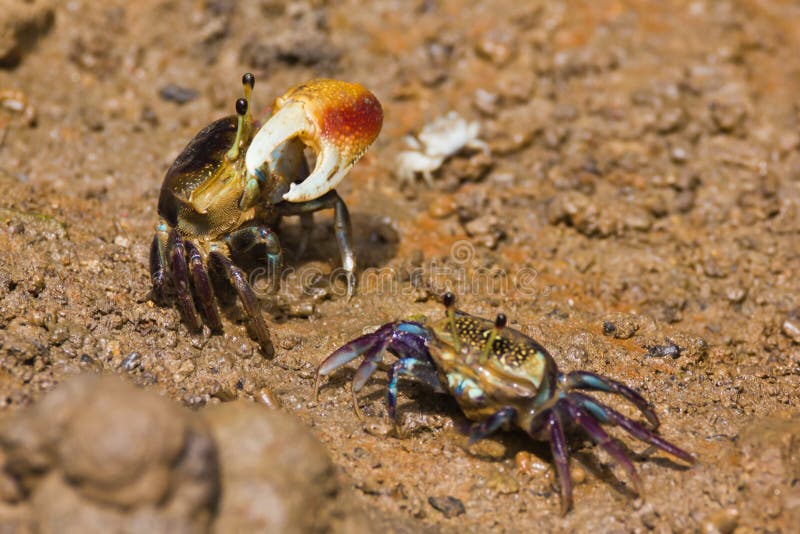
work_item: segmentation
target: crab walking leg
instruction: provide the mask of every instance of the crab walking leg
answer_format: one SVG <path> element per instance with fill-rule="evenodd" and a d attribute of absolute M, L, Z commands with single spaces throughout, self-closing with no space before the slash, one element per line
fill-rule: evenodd
<path fill-rule="evenodd" d="M 252 225 L 239 228 L 226 237 L 225 241 L 234 256 L 239 255 L 246 255 L 252 252 L 256 247 L 263 246 L 265 250 L 264 261 L 266 265 L 270 294 L 274 294 L 279 289 L 280 281 L 280 271 L 283 264 L 283 254 L 279 239 L 276 233 L 266 226 L 262 225 Z"/>
<path fill-rule="evenodd" d="M 225 273 L 227 278 L 238 294 L 243 306 L 246 315 L 262 350 L 268 358 L 274 356 L 274 348 L 271 342 L 268 328 L 261 315 L 260 304 L 255 294 L 247 281 L 245 273 L 231 262 L 231 260 L 218 250 L 212 250 L 209 254 L 210 258 L 217 262 Z"/>
<path fill-rule="evenodd" d="M 295 204 L 286 202 L 282 202 L 276 206 L 277 213 L 283 216 L 308 214 L 325 209 L 334 209 L 334 229 L 341 256 L 342 265 L 347 277 L 347 292 L 348 300 L 354 294 L 356 286 L 356 279 L 355 274 L 356 264 L 351 223 L 348 208 L 336 191 L 332 190 L 320 197 L 309 201 Z"/>
<path fill-rule="evenodd" d="M 643 486 L 635 467 L 623 450 L 603 429 L 597 421 L 584 410 L 567 398 L 558 404 L 564 407 L 573 421 L 579 426 L 586 431 L 593 441 L 603 448 L 614 460 L 624 468 L 633 484 L 635 490 L 640 496 L 643 495 Z"/>
<path fill-rule="evenodd" d="M 184 244 L 188 254 L 188 262 L 191 275 L 194 286 L 198 294 L 200 306 L 208 322 L 208 326 L 212 332 L 222 332 L 222 325 L 219 313 L 215 301 L 214 294 L 209 276 L 204 265 L 202 257 L 198 249 L 191 241 L 187 240 Z"/>
<path fill-rule="evenodd" d="M 653 426 L 655 429 L 660 425 L 659 421 L 649 402 L 645 399 L 637 392 L 624 384 L 602 376 L 586 371 L 574 371 L 562 376 L 566 390 L 577 389 L 598 391 L 616 394 L 624 398 L 636 406 Z"/>
<path fill-rule="evenodd" d="M 428 385 L 434 389 L 442 390 L 442 386 L 439 380 L 437 371 L 432 362 L 428 360 L 423 360 L 413 357 L 407 357 L 396 361 L 387 373 L 388 383 L 386 397 L 387 407 L 389 418 L 397 425 L 396 409 L 398 390 L 398 379 L 402 376 L 408 376 Z"/>
<path fill-rule="evenodd" d="M 575 392 L 567 393 L 568 399 L 587 411 L 602 423 L 617 425 L 633 436 L 641 441 L 652 445 L 666 452 L 691 464 L 695 463 L 695 458 L 690 454 L 656 434 L 639 423 L 626 417 L 615 410 L 586 395 Z"/>
<path fill-rule="evenodd" d="M 326 358 L 318 367 L 315 388 L 315 400 L 318 400 L 318 395 L 321 377 L 328 375 L 340 367 L 345 365 L 359 356 L 384 343 L 384 336 L 378 333 L 393 325 L 389 324 L 382 327 L 374 333 L 366 334 L 355 339 L 342 346 Z"/>
<path fill-rule="evenodd" d="M 382 360 L 386 349 L 391 339 L 391 336 L 379 336 L 381 341 L 367 350 L 364 354 L 364 359 L 358 368 L 351 383 L 351 388 L 352 400 L 354 411 L 360 420 L 364 419 L 358 404 L 357 394 L 363 387 L 369 378 L 375 371 L 378 365 Z"/>
<path fill-rule="evenodd" d="M 176 292 L 179 305 L 187 322 L 192 331 L 197 331 L 202 328 L 202 324 L 195 308 L 190 286 L 188 267 L 185 254 L 184 242 L 179 233 L 173 230 L 171 242 L 171 269 L 175 280 Z"/>
<path fill-rule="evenodd" d="M 165 288 L 167 276 L 167 267 L 168 263 L 167 254 L 167 250 L 169 239 L 169 235 L 166 224 L 161 222 L 157 227 L 151 246 L 150 253 L 150 267 L 151 279 L 153 286 L 153 293 L 155 302 L 163 302 L 165 295 Z"/>
<path fill-rule="evenodd" d="M 300 240 L 297 246 L 296 253 L 298 258 L 302 258 L 304 256 L 309 244 L 314 225 L 314 216 L 312 211 L 308 213 L 301 213 L 300 216 L 301 233 Z"/>
<path fill-rule="evenodd" d="M 471 425 L 469 435 L 469 440 L 468 444 L 471 446 L 478 441 L 489 436 L 499 429 L 505 424 L 511 424 L 517 415 L 517 410 L 512 407 L 506 407 L 497 411 L 482 422 Z"/>
<path fill-rule="evenodd" d="M 275 150 L 290 139 L 298 139 L 316 151 L 316 165 L 310 175 L 299 184 L 292 183 L 288 192 L 283 195 L 283 199 L 292 202 L 303 202 L 317 198 L 336 187 L 378 135 L 382 126 L 383 112 L 379 101 L 373 94 L 358 84 L 326 79 L 316 79 L 292 88 L 275 102 L 275 112 L 254 137 L 248 149 L 245 160 L 247 172 L 251 176 L 261 172 L 264 165 L 273 170 L 281 153 Z"/>
<path fill-rule="evenodd" d="M 546 426 L 552 454 L 561 488 L 561 514 L 565 515 L 572 505 L 572 482 L 570 473 L 568 448 L 561 415 L 557 408 L 548 411 L 547 417 L 545 425 Z"/>

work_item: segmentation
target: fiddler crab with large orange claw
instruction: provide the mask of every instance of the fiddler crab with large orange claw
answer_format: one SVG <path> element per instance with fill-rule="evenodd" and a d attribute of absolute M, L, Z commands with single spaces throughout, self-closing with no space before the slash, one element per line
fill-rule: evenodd
<path fill-rule="evenodd" d="M 381 104 L 373 94 L 359 84 L 327 79 L 317 79 L 295 86 L 275 101 L 270 118 L 260 127 L 251 115 L 251 94 L 256 80 L 249 72 L 242 77 L 244 96 L 235 102 L 236 114 L 215 121 L 199 132 L 184 149 L 166 173 L 158 202 L 159 222 L 151 245 L 150 268 L 154 299 L 164 300 L 171 279 L 179 308 L 188 326 L 195 331 L 203 329 L 198 307 L 211 331 L 220 333 L 222 326 L 209 271 L 221 274 L 237 292 L 252 331 L 265 355 L 272 356 L 274 351 L 257 296 L 239 263 L 256 260 L 266 267 L 271 292 L 277 291 L 284 253 L 274 229 L 283 216 L 300 216 L 303 235 L 299 250 L 305 249 L 315 211 L 334 209 L 334 228 L 344 270 L 347 276 L 348 298 L 354 293 L 356 262 L 348 208 L 334 189 L 361 157 L 380 132 L 383 116 Z M 315 166 L 311 173 L 303 151 L 308 147 L 316 154 Z"/>
<path fill-rule="evenodd" d="M 545 348 L 532 338 L 506 326 L 507 318 L 501 313 L 493 321 L 471 315 L 455 308 L 455 295 L 446 292 L 443 299 L 446 309 L 445 317 L 433 323 L 422 320 L 400 320 L 383 325 L 375 331 L 351 340 L 327 357 L 318 367 L 315 394 L 317 399 L 321 379 L 359 356 L 363 358 L 352 380 L 352 393 L 356 414 L 361 417 L 356 396 L 377 369 L 387 351 L 400 358 L 389 367 L 386 397 L 388 416 L 397 426 L 398 379 L 404 376 L 426 384 L 436 391 L 452 395 L 468 418 L 474 421 L 469 432 L 470 445 L 502 428 L 518 427 L 534 438 L 549 441 L 561 488 L 562 515 L 568 511 L 572 502 L 572 484 L 570 475 L 568 445 L 564 429 L 570 424 L 579 427 L 625 469 L 637 493 L 642 495 L 642 485 L 636 469 L 624 450 L 600 425 L 618 426 L 632 436 L 690 464 L 696 461 L 692 455 L 658 435 L 659 420 L 652 407 L 639 393 L 622 383 L 587 371 L 560 372 L 554 359 Z M 617 395 L 632 404 L 645 418 L 646 422 L 633 420 L 582 391 L 597 391 Z"/>

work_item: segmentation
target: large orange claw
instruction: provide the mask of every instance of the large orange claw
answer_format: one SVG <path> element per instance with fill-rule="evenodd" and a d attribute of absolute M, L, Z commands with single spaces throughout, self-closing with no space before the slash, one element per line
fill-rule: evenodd
<path fill-rule="evenodd" d="M 335 188 L 376 138 L 382 127 L 383 113 L 380 102 L 372 93 L 359 84 L 327 79 L 316 79 L 294 87 L 276 100 L 272 117 L 261 127 L 248 148 L 245 160 L 248 174 L 253 176 L 265 165 L 272 169 L 281 155 L 280 148 L 289 140 L 296 138 L 316 152 L 316 165 L 310 175 L 300 183 L 292 183 L 288 192 L 283 195 L 283 199 L 292 202 L 304 202 L 318 198 Z"/>

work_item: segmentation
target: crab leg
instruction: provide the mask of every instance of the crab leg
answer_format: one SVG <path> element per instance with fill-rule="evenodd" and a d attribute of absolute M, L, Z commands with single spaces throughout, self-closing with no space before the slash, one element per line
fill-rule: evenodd
<path fill-rule="evenodd" d="M 151 279 L 153 286 L 153 294 L 155 302 L 161 302 L 164 300 L 167 275 L 167 267 L 168 263 L 167 256 L 167 248 L 169 240 L 169 235 L 165 223 L 161 222 L 157 227 L 151 246 L 150 253 L 150 267 Z"/>
<path fill-rule="evenodd" d="M 347 277 L 347 291 L 348 299 L 352 297 L 356 286 L 356 279 L 355 275 L 356 261 L 353 242 L 352 227 L 348 210 L 345 204 L 335 190 L 329 191 L 319 198 L 296 204 L 285 202 L 280 203 L 276 207 L 277 212 L 282 216 L 310 214 L 323 209 L 334 208 L 334 229 L 341 256 L 342 265 Z M 301 223 L 308 224 L 308 222 L 301 219 Z"/>
<path fill-rule="evenodd" d="M 546 425 L 548 433 L 549 441 L 561 488 L 561 514 L 565 515 L 572 505 L 572 482 L 570 473 L 568 449 L 561 416 L 558 410 L 553 409 L 547 414 Z"/>
<path fill-rule="evenodd" d="M 211 250 L 209 256 L 221 266 L 231 284 L 236 290 L 241 301 L 246 315 L 262 350 L 269 357 L 274 356 L 274 348 L 270 339 L 269 331 L 261 315 L 259 302 L 255 294 L 247 281 L 245 273 L 235 265 L 219 250 Z"/>
<path fill-rule="evenodd" d="M 428 385 L 438 391 L 443 391 L 436 369 L 431 361 L 421 359 L 411 356 L 396 361 L 390 369 L 387 374 L 388 381 L 386 399 L 389 418 L 397 425 L 396 410 L 398 387 L 398 380 L 400 376 L 408 376 Z"/>
<path fill-rule="evenodd" d="M 469 445 L 471 446 L 478 441 L 487 437 L 499 429 L 505 424 L 513 422 L 517 415 L 517 411 L 512 407 L 506 407 L 497 411 L 482 422 L 471 425 L 469 435 Z"/>
<path fill-rule="evenodd" d="M 174 277 L 178 301 L 184 316 L 191 330 L 198 331 L 203 327 L 195 308 L 190 288 L 190 283 L 187 263 L 185 253 L 184 242 L 178 232 L 173 230 L 172 235 L 171 257 L 172 261 L 171 269 Z"/>
<path fill-rule="evenodd" d="M 267 227 L 262 225 L 253 225 L 239 228 L 226 237 L 225 241 L 234 255 L 247 255 L 255 248 L 262 245 L 265 249 L 265 259 L 270 293 L 274 293 L 278 290 L 280 283 L 280 270 L 283 263 L 283 254 L 277 234 Z"/>
<path fill-rule="evenodd" d="M 222 332 L 222 325 L 218 309 L 215 303 L 214 293 L 211 284 L 209 276 L 203 263 L 202 257 L 197 247 L 188 239 L 184 244 L 188 253 L 188 262 L 192 279 L 194 286 L 198 293 L 198 299 L 203 312 L 208 322 L 208 326 L 212 332 Z"/>
<path fill-rule="evenodd" d="M 619 464 L 626 470 L 637 494 L 643 495 L 643 486 L 635 467 L 623 450 L 603 429 L 598 422 L 579 406 L 567 399 L 558 405 L 564 407 L 573 421 L 587 432 L 591 439 L 600 446 Z"/>
<path fill-rule="evenodd" d="M 283 199 L 292 202 L 302 202 L 314 199 L 335 188 L 363 154 L 379 133 L 382 125 L 383 113 L 378 99 L 361 85 L 334 80 L 316 79 L 293 88 L 276 100 L 273 115 L 256 134 L 249 147 L 245 158 L 247 171 L 250 176 L 257 176 L 265 164 L 273 171 L 277 168 L 276 160 L 280 158 L 280 152 L 276 150 L 289 140 L 297 138 L 316 152 L 316 165 L 310 175 L 299 184 L 292 183 L 288 192 L 283 195 Z"/>
<path fill-rule="evenodd" d="M 639 440 L 652 445 L 666 452 L 691 464 L 695 463 L 695 458 L 690 454 L 657 435 L 637 422 L 626 417 L 615 410 L 581 393 L 572 392 L 567 395 L 568 399 L 587 411 L 593 416 L 603 423 L 617 425 Z"/>
<path fill-rule="evenodd" d="M 566 389 L 576 389 L 600 391 L 619 395 L 635 405 L 656 429 L 659 425 L 659 421 L 649 402 L 642 397 L 639 393 L 627 386 L 621 383 L 605 377 L 586 371 L 575 371 L 563 376 L 564 384 Z"/>

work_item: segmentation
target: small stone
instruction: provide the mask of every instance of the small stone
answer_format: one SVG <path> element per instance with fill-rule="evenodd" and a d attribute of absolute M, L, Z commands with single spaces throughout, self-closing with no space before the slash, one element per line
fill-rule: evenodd
<path fill-rule="evenodd" d="M 735 530 L 738 524 L 739 512 L 733 508 L 727 508 L 712 513 L 702 522 L 702 530 L 703 534 L 730 534 Z"/>
<path fill-rule="evenodd" d="M 710 106 L 711 116 L 714 123 L 721 131 L 728 133 L 736 129 L 744 120 L 747 113 L 743 103 L 727 103 L 713 102 Z"/>
<path fill-rule="evenodd" d="M 518 469 L 523 472 L 534 478 L 550 476 L 551 468 L 550 464 L 543 462 L 537 457 L 526 451 L 519 451 L 515 457 L 515 462 Z"/>
<path fill-rule="evenodd" d="M 119 368 L 126 372 L 130 372 L 139 367 L 141 362 L 141 355 L 137 352 L 134 351 L 125 357 L 120 364 Z"/>
<path fill-rule="evenodd" d="M 667 357 L 678 358 L 681 354 L 680 348 L 671 341 L 667 340 L 667 344 L 663 345 L 655 345 L 646 347 L 648 350 L 647 356 L 652 357 L 659 357 L 657 358 Z"/>
<path fill-rule="evenodd" d="M 373 436 L 380 437 L 385 437 L 392 433 L 393 426 L 381 417 L 367 417 L 363 424 L 363 428 L 365 432 Z"/>
<path fill-rule="evenodd" d="M 160 98 L 166 101 L 175 103 L 179 105 L 182 105 L 191 101 L 198 97 L 198 92 L 192 89 L 183 87 L 176 84 L 168 84 L 159 91 Z"/>
<path fill-rule="evenodd" d="M 477 44 L 475 48 L 477 54 L 481 57 L 490 61 L 494 64 L 500 66 L 505 65 L 515 55 L 515 51 L 511 34 L 498 31 L 491 31 L 486 34 Z"/>
<path fill-rule="evenodd" d="M 457 498 L 450 496 L 432 496 L 428 498 L 429 504 L 435 509 L 443 514 L 447 518 L 455 517 L 465 513 L 465 508 L 462 502 Z"/>
<path fill-rule="evenodd" d="M 493 468 L 492 471 L 488 477 L 486 484 L 487 488 L 501 495 L 506 495 L 518 493 L 520 488 L 519 484 L 515 478 L 509 474 Z"/>
<path fill-rule="evenodd" d="M 455 213 L 456 205 L 452 196 L 448 195 L 438 195 L 428 206 L 428 214 L 435 219 L 444 219 Z"/>
<path fill-rule="evenodd" d="M 506 454 L 506 447 L 502 444 L 496 441 L 485 439 L 477 442 L 468 447 L 468 452 L 471 454 L 480 457 L 491 458 L 489 459 L 500 460 L 504 458 Z"/>
<path fill-rule="evenodd" d="M 794 343 L 800 344 L 800 319 L 790 316 L 785 319 L 782 324 L 781 327 L 783 334 L 790 338 Z"/>
<path fill-rule="evenodd" d="M 257 398 L 262 403 L 266 406 L 271 409 L 280 409 L 282 406 L 280 401 L 276 395 L 267 387 L 264 387 L 259 390 Z"/>
<path fill-rule="evenodd" d="M 580 466 L 575 466 L 571 471 L 571 478 L 574 485 L 578 485 L 582 484 L 586 481 L 587 477 L 586 471 Z"/>

